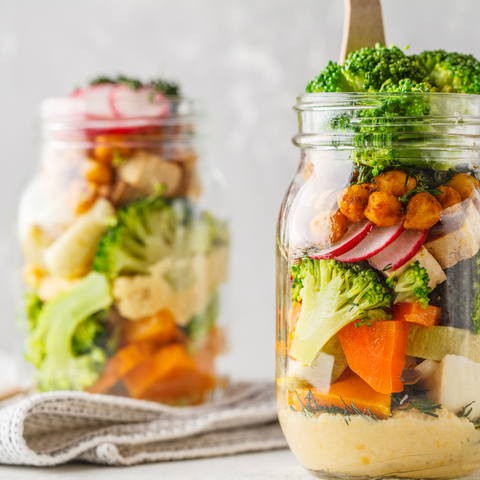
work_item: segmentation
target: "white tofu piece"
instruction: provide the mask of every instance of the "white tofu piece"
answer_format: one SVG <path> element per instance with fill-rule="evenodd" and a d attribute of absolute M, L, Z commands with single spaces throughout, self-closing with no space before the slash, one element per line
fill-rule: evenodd
<path fill-rule="evenodd" d="M 433 236 L 426 241 L 424 245 L 428 251 L 437 261 L 443 269 L 451 267 L 460 261 L 473 257 L 480 249 L 480 214 L 471 200 L 466 200 L 462 206 L 462 212 L 459 212 L 458 228 L 453 231 Z"/>
<path fill-rule="evenodd" d="M 458 413 L 462 408 L 471 403 L 467 410 L 472 409 L 469 417 L 472 421 L 480 416 L 480 364 L 461 356 L 453 355 L 446 355 L 430 376 L 426 380 L 421 382 L 421 386 L 430 391 L 427 394 L 429 399 L 436 403 L 438 403 L 453 413 Z"/>
<path fill-rule="evenodd" d="M 397 277 L 407 270 L 412 262 L 419 261 L 419 266 L 425 268 L 429 276 L 429 287 L 433 289 L 439 284 L 446 280 L 446 276 L 441 266 L 423 245 L 415 256 L 394 272 Z M 392 273 L 391 271 L 381 272 L 385 277 L 389 277 Z"/>
<path fill-rule="evenodd" d="M 66 279 L 70 279 L 85 274 L 92 260 L 96 250 L 98 242 L 107 229 L 107 221 L 115 212 L 111 203 L 105 199 L 99 198 L 91 208 L 85 213 L 79 216 L 70 227 L 57 238 L 44 252 L 44 259 L 48 272 L 54 276 Z"/>

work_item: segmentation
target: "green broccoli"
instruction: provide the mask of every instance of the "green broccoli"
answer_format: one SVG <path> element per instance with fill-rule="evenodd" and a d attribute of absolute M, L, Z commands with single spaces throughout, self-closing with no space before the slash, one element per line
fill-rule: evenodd
<path fill-rule="evenodd" d="M 176 232 L 180 220 L 175 210 L 156 194 L 131 204 L 117 212 L 116 220 L 109 228 L 99 243 L 93 265 L 93 270 L 113 278 L 121 274 L 147 274 L 149 266 L 166 257 L 172 252 L 176 239 Z"/>
<path fill-rule="evenodd" d="M 328 341 L 332 336 L 349 323 L 372 315 L 376 320 L 390 318 L 385 309 L 391 306 L 392 298 L 388 288 L 384 286 L 375 272 L 360 265 L 343 263 L 333 260 L 314 260 L 304 256 L 302 263 L 296 272 L 301 278 L 302 287 L 300 291 L 300 296 L 302 300 L 302 309 L 295 331 L 290 352 L 291 356 L 305 364 L 309 365 L 313 360 L 318 352 Z"/>
<path fill-rule="evenodd" d="M 442 50 L 435 51 L 425 51 L 418 55 L 410 57 L 417 61 L 420 66 L 428 72 L 428 78 L 429 82 L 442 92 L 451 93 L 480 94 L 480 62 L 471 55 L 455 53 L 448 53 Z"/>
<path fill-rule="evenodd" d="M 330 62 L 322 72 L 307 85 L 306 91 L 310 93 L 317 92 L 379 92 L 385 84 L 397 84 L 400 80 L 408 78 L 413 82 L 421 83 L 425 81 L 428 75 L 427 70 L 413 58 L 408 56 L 396 47 L 388 48 L 378 42 L 374 48 L 366 47 L 349 54 L 343 66 Z"/>
<path fill-rule="evenodd" d="M 30 333 L 26 358 L 38 368 L 37 377 L 39 387 L 41 391 L 58 390 L 82 390 L 93 384 L 97 379 L 105 364 L 107 355 L 103 349 L 96 345 L 95 337 L 99 332 L 99 328 L 92 325 L 91 316 L 109 308 L 113 302 L 108 281 L 104 275 L 93 272 L 77 282 L 71 289 L 44 304 L 35 326 Z"/>
<path fill-rule="evenodd" d="M 132 203 L 117 212 L 116 218 L 99 243 L 93 264 L 93 270 L 105 274 L 111 279 L 123 274 L 147 274 L 150 266 L 169 256 L 185 257 L 193 253 L 209 253 L 211 249 L 228 243 L 228 230 L 224 223 L 215 219 L 208 213 L 198 213 L 194 211 L 192 203 L 188 199 L 165 200 L 158 193 Z"/>
<path fill-rule="evenodd" d="M 429 303 L 429 298 L 428 296 L 432 290 L 428 285 L 430 280 L 427 272 L 425 268 L 421 267 L 418 260 L 414 262 L 411 262 L 408 268 L 396 278 L 394 272 L 387 281 L 387 284 L 393 288 L 395 296 L 394 303 L 398 303 L 407 302 L 412 303 L 416 302 L 420 303 L 422 307 L 426 309 Z"/>

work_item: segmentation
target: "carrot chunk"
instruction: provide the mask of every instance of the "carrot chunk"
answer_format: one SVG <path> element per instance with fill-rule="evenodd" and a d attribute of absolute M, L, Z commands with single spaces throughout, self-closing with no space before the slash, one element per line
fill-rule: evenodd
<path fill-rule="evenodd" d="M 357 328 L 353 321 L 337 333 L 339 338 L 350 368 L 356 373 L 376 391 L 385 394 L 403 391 L 403 385 L 400 378 L 405 366 L 405 359 L 410 323 L 403 321 L 391 320 L 393 321 L 375 321 L 370 327 L 363 325 Z"/>
<path fill-rule="evenodd" d="M 99 379 L 87 390 L 91 393 L 104 393 L 119 381 L 122 377 L 136 366 L 142 363 L 153 354 L 156 347 L 153 342 L 145 341 L 143 342 L 133 343 L 118 350 L 108 361 Z"/>
<path fill-rule="evenodd" d="M 164 309 L 149 317 L 135 321 L 127 321 L 124 326 L 122 336 L 124 344 L 146 340 L 154 340 L 160 344 L 171 343 L 180 339 L 180 334 L 176 326 L 174 317 L 169 310 Z"/>
<path fill-rule="evenodd" d="M 356 374 L 347 369 L 336 382 L 326 389 L 304 388 L 289 392 L 288 396 L 289 402 L 297 411 L 301 411 L 302 407 L 301 403 L 306 407 L 313 405 L 314 410 L 318 406 L 325 406 L 329 407 L 334 406 L 344 409 L 348 406 L 351 413 L 352 401 L 356 408 L 366 415 L 372 413 L 379 419 L 387 419 L 390 414 L 390 409 L 391 399 L 390 395 L 377 392 Z"/>
<path fill-rule="evenodd" d="M 151 386 L 155 384 L 161 384 L 170 382 L 195 370 L 195 362 L 188 354 L 183 346 L 179 344 L 170 344 L 160 349 L 152 356 L 141 364 L 132 369 L 123 379 L 125 386 L 131 397 L 136 398 L 147 398 L 146 394 Z"/>
<path fill-rule="evenodd" d="M 429 305 L 425 310 L 419 303 L 405 303 L 397 303 L 394 308 L 394 318 L 397 320 L 402 320 L 424 326 L 424 327 L 431 328 L 439 324 L 441 319 L 441 308 Z"/>

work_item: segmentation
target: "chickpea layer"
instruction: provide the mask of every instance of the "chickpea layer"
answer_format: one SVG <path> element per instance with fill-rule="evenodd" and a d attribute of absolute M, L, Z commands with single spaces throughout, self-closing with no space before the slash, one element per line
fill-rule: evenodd
<path fill-rule="evenodd" d="M 350 222 L 354 223 L 362 221 L 365 217 L 364 211 L 367 205 L 370 194 L 370 191 L 362 185 L 353 185 L 343 190 L 339 195 L 337 201 L 341 211 L 347 218 Z"/>
<path fill-rule="evenodd" d="M 331 211 L 325 211 L 321 212 L 314 217 L 310 223 L 310 230 L 314 240 L 321 248 L 325 247 L 338 241 L 345 235 L 348 227 L 348 221 L 346 216 L 338 210 L 333 210 Z"/>
<path fill-rule="evenodd" d="M 405 172 L 398 170 L 390 170 L 375 177 L 375 182 L 378 191 L 387 193 L 397 197 L 403 196 L 408 191 L 416 188 L 416 180 L 408 176 Z"/>
<path fill-rule="evenodd" d="M 404 220 L 404 215 L 402 211 L 402 205 L 395 196 L 384 192 L 375 192 L 370 195 L 367 207 L 364 212 L 366 217 L 376 225 L 382 227 L 389 227 L 400 223 Z"/>
<path fill-rule="evenodd" d="M 462 201 L 475 198 L 476 194 L 476 190 L 480 188 L 480 182 L 474 177 L 465 173 L 459 173 L 452 178 L 448 184 L 452 188 L 458 192 L 460 196 Z"/>
<path fill-rule="evenodd" d="M 452 212 L 457 211 L 460 207 L 461 199 L 460 195 L 457 191 L 450 187 L 446 186 L 442 186 L 437 188 L 443 193 L 441 193 L 435 197 L 440 204 L 444 210 L 450 207 Z M 455 206 L 456 205 L 458 206 L 455 208 L 451 208 Z"/>
<path fill-rule="evenodd" d="M 408 204 L 406 211 L 406 218 L 404 224 L 404 229 L 421 230 L 425 230 L 430 228 L 440 220 L 442 210 L 442 206 L 433 195 L 425 192 L 414 195 Z"/>

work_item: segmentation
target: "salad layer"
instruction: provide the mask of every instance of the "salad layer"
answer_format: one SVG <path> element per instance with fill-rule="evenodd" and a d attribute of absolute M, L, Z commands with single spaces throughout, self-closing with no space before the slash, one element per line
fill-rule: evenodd
<path fill-rule="evenodd" d="M 24 277 L 30 288 L 26 295 L 28 323 L 26 357 L 35 367 L 38 387 L 41 391 L 60 390 L 84 390 L 96 393 L 108 393 L 181 405 L 204 402 L 219 385 L 216 358 L 226 351 L 225 331 L 217 322 L 220 309 L 220 285 L 226 281 L 228 238 L 227 224 L 200 206 L 202 192 L 190 121 L 174 111 L 174 106 L 180 102 L 178 86 L 160 80 L 144 84 L 120 76 L 116 79 L 100 78 L 88 87 L 75 91 L 72 96 L 45 103 L 44 115 L 48 124 L 49 116 L 68 125 L 68 135 L 60 129 L 50 131 L 44 150 L 41 173 L 30 183 L 21 199 L 19 233 L 25 260 Z M 80 116 L 82 129 L 72 127 L 71 119 Z"/>
<path fill-rule="evenodd" d="M 351 53 L 343 66 L 331 63 L 306 88 L 315 97 L 301 96 L 299 145 L 303 147 L 301 168 L 284 204 L 287 210 L 280 220 L 280 284 L 285 294 L 280 300 L 278 391 L 279 415 L 288 443 L 305 466 L 314 471 L 356 476 L 393 476 L 415 478 L 457 478 L 478 468 L 480 457 L 480 279 L 480 187 L 477 158 L 470 148 L 461 149 L 468 136 L 480 134 L 473 126 L 460 132 L 457 125 L 477 117 L 476 94 L 480 94 L 480 62 L 470 56 L 437 51 L 408 56 L 400 50 L 379 45 Z M 450 118 L 448 93 L 475 94 L 451 100 L 458 103 L 457 120 Z M 336 103 L 338 112 L 328 106 L 334 101 L 331 92 L 351 92 L 366 95 L 352 96 L 350 109 L 345 95 Z M 318 92 L 326 94 L 324 106 Z"/>

